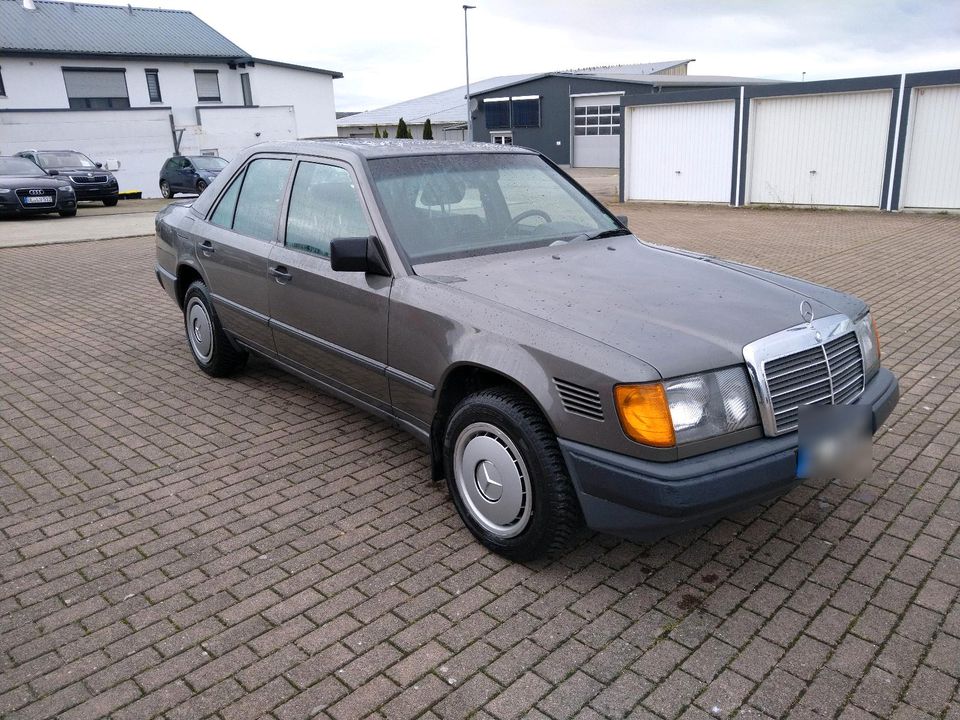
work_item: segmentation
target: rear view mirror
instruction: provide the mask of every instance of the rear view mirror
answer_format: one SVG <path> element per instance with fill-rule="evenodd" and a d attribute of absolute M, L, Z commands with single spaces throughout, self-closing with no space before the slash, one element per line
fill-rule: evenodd
<path fill-rule="evenodd" d="M 389 269 L 386 264 L 376 237 L 349 237 L 332 239 L 330 243 L 330 255 L 331 269 L 335 271 L 350 272 L 360 272 L 386 276 L 390 275 Z"/>
<path fill-rule="evenodd" d="M 629 227 L 629 220 L 627 216 L 625 215 L 615 215 L 616 219 L 625 227 Z"/>
<path fill-rule="evenodd" d="M 45 172 L 50 176 L 57 176 L 59 175 L 59 171 L 55 169 L 49 169 Z"/>
<path fill-rule="evenodd" d="M 98 169 L 102 169 L 103 168 L 103 164 L 100 162 L 96 162 L 95 164 Z"/>

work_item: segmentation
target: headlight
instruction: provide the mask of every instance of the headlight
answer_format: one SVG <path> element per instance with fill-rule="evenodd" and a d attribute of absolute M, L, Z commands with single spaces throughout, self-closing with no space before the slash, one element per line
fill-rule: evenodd
<path fill-rule="evenodd" d="M 0 188 L 0 194 L 5 194 L 12 193 L 14 189 L 8 188 Z"/>
<path fill-rule="evenodd" d="M 57 189 L 63 192 L 70 192 L 70 193 L 74 192 L 74 188 L 70 185 L 68 184 L 64 184 L 66 185 L 60 185 Z"/>
<path fill-rule="evenodd" d="M 860 346 L 864 361 L 865 378 L 869 380 L 877 371 L 880 365 L 880 342 L 876 326 L 869 311 L 855 322 L 855 330 Z"/>
<path fill-rule="evenodd" d="M 665 447 L 702 440 L 758 425 L 759 419 L 753 389 L 744 368 L 737 366 L 716 371 L 677 378 L 658 383 L 639 385 L 623 385 L 615 387 L 615 398 L 622 426 L 627 435 L 638 442 L 659 447 Z"/>

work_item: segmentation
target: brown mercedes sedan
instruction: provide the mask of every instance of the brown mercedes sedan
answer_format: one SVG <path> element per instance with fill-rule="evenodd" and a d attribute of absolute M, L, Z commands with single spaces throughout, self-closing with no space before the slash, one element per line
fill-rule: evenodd
<path fill-rule="evenodd" d="M 879 340 L 868 307 L 857 298 L 791 277 L 641 241 L 619 220 L 547 159 L 526 149 L 485 144 L 344 140 L 255 145 L 233 160 L 194 202 L 171 204 L 157 215 L 157 279 L 182 309 L 190 352 L 202 371 L 219 377 L 239 370 L 250 352 L 399 425 L 428 444 L 435 479 L 444 478 L 463 522 L 486 547 L 517 560 L 560 551 L 579 527 L 648 539 L 781 494 L 803 478 L 845 471 L 855 450 L 869 458 L 869 439 L 898 401 L 898 380 L 880 365 Z"/>

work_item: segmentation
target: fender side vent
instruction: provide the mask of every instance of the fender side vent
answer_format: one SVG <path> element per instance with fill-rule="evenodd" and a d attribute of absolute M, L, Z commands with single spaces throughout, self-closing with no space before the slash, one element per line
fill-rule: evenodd
<path fill-rule="evenodd" d="M 564 409 L 569 413 L 599 421 L 603 421 L 604 417 L 600 394 L 596 391 L 554 377 L 554 381 Z"/>

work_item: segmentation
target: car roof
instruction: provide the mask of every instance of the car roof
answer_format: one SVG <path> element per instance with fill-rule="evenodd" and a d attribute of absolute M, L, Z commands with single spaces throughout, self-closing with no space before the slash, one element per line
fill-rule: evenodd
<path fill-rule="evenodd" d="M 511 154 L 537 154 L 523 147 L 487 143 L 422 140 L 360 138 L 327 138 L 321 139 L 274 143 L 262 143 L 249 149 L 253 152 L 292 152 L 311 155 L 358 156 L 367 159 L 385 157 L 460 154 L 506 153 Z"/>

